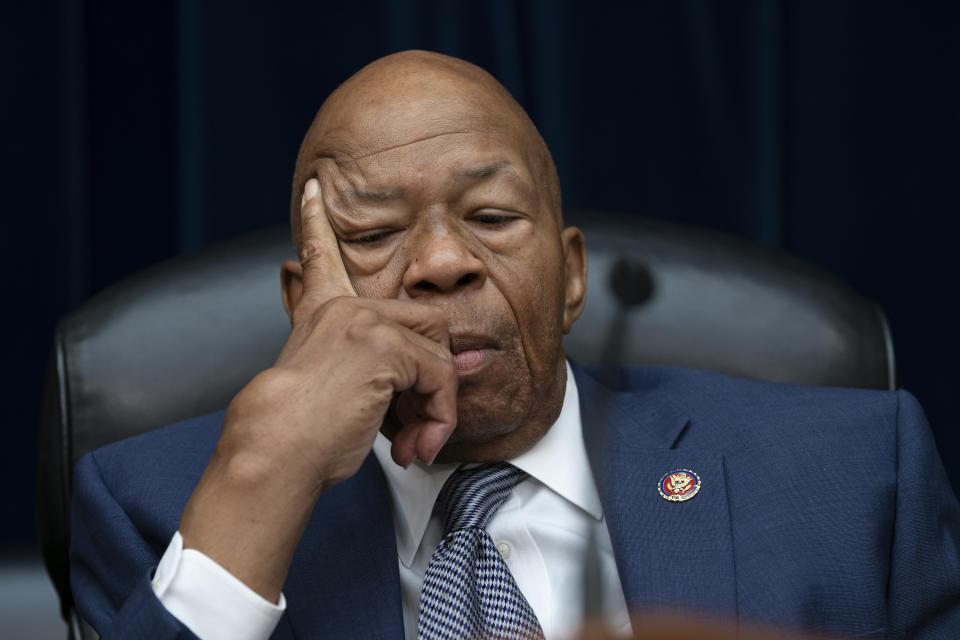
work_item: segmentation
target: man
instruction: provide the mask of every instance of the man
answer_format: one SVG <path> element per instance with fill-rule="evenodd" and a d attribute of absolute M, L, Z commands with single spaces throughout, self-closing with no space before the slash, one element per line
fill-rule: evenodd
<path fill-rule="evenodd" d="M 291 220 L 299 260 L 283 264 L 283 299 L 293 329 L 274 366 L 250 381 L 222 415 L 203 417 L 105 448 L 78 464 L 72 530 L 72 581 L 79 612 L 106 637 L 371 637 L 569 637 L 583 621 L 583 601 L 600 599 L 597 615 L 610 633 L 631 634 L 628 611 L 677 606 L 731 619 L 844 635 L 945 638 L 960 634 L 960 515 L 919 408 L 910 395 L 775 385 L 692 371 L 656 368 L 592 373 L 567 365 L 560 342 L 584 306 L 586 264 L 582 234 L 562 225 L 559 182 L 547 148 L 522 109 L 492 77 L 471 64 L 436 54 L 408 51 L 372 63 L 339 87 L 321 107 L 301 147 L 294 178 Z M 449 524 L 480 508 L 456 509 L 493 482 L 496 504 L 466 536 Z M 583 593 L 586 569 L 600 593 Z M 509 631 L 491 629 L 509 617 Z"/>

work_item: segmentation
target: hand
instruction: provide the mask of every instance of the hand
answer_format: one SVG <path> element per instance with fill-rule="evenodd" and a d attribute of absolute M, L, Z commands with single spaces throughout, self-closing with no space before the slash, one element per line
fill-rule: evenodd
<path fill-rule="evenodd" d="M 328 210 L 344 201 L 337 184 L 344 179 L 331 159 L 323 164 L 320 176 L 306 183 L 301 211 L 303 247 L 301 263 L 287 263 L 284 269 L 300 273 L 302 287 L 287 299 L 293 330 L 273 367 L 256 376 L 230 403 L 217 447 L 181 518 L 180 527 L 185 547 L 199 549 L 267 599 L 276 601 L 295 550 L 320 492 L 354 474 L 368 454 L 388 410 L 401 426 L 392 441 L 393 460 L 407 466 L 416 456 L 431 462 L 456 424 L 457 373 L 450 350 L 446 320 L 437 308 L 411 302 L 357 298 L 340 255 L 338 242 L 328 219 Z"/>
<path fill-rule="evenodd" d="M 402 426 L 393 439 L 392 454 L 396 463 L 406 466 L 416 457 L 430 463 L 452 432 L 456 422 L 457 374 L 450 351 L 447 323 L 441 311 L 433 306 L 404 301 L 358 298 L 351 286 L 327 212 L 343 200 L 336 183 L 342 177 L 332 160 L 325 161 L 322 191 L 317 179 L 310 179 L 305 187 L 301 218 L 303 243 L 301 264 L 287 267 L 302 270 L 302 288 L 291 312 L 292 332 L 274 367 L 264 372 L 236 397 L 225 420 L 236 446 L 271 452 L 289 465 L 291 460 L 304 459 L 306 476 L 312 471 L 318 488 L 325 488 L 354 474 L 370 450 L 376 434 L 395 396 L 397 410 L 391 414 Z"/>

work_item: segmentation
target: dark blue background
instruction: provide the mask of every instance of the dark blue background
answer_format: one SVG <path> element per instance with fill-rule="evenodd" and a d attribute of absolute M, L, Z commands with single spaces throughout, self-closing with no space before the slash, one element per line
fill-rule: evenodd
<path fill-rule="evenodd" d="M 790 250 L 837 273 L 887 309 L 894 333 L 901 382 L 925 405 L 955 486 L 960 486 L 960 421 L 952 405 L 960 382 L 957 291 L 958 127 L 957 63 L 960 53 L 957 3 L 806 0 L 612 2 L 371 0 L 290 2 L 64 0 L 12 4 L 1 11 L 0 40 L 4 78 L 3 228 L 4 441 L 1 545 L 23 545 L 34 541 L 32 475 L 42 376 L 56 319 L 93 293 L 149 264 L 247 230 L 286 221 L 292 163 L 302 135 L 323 98 L 354 70 L 380 55 L 411 46 L 437 50 L 475 61 L 496 75 L 529 111 L 556 156 L 567 207 L 608 209 L 719 228 Z"/>

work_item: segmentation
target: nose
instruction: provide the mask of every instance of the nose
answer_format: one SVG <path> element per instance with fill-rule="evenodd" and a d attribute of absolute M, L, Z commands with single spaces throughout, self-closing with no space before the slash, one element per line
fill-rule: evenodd
<path fill-rule="evenodd" d="M 461 290 L 481 287 L 486 280 L 487 270 L 485 263 L 470 250 L 468 238 L 459 236 L 459 231 L 438 225 L 436 227 L 422 230 L 414 242 L 409 255 L 409 263 L 403 278 L 403 286 L 406 294 L 410 299 L 420 298 L 438 293 L 450 293 Z"/>

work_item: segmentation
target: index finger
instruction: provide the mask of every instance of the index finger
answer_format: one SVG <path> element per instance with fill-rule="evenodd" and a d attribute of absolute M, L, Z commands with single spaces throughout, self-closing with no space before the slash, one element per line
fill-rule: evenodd
<path fill-rule="evenodd" d="M 302 242 L 300 259 L 303 272 L 303 294 L 322 303 L 332 298 L 342 296 L 356 296 L 348 275 L 340 253 L 338 240 L 329 221 L 319 180 L 315 177 L 310 179 L 305 183 L 301 207 L 301 236 Z"/>

